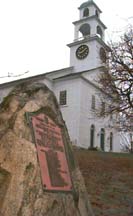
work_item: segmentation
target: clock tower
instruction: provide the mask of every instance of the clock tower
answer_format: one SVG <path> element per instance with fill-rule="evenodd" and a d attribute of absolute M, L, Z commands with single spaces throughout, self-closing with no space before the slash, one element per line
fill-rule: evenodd
<path fill-rule="evenodd" d="M 78 20 L 74 22 L 73 23 L 75 27 L 74 32 L 74 41 L 71 43 L 67 45 L 70 49 L 70 66 L 74 66 L 74 72 L 78 72 L 90 70 L 104 65 L 106 61 L 106 53 L 109 47 L 105 44 L 104 40 L 104 36 L 106 27 L 100 19 L 101 10 L 99 8 L 95 3 L 93 0 L 89 0 L 80 5 L 79 10 L 79 20 Z"/>

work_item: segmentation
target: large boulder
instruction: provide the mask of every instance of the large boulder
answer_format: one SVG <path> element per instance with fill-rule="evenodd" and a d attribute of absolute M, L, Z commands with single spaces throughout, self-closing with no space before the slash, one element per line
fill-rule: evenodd
<path fill-rule="evenodd" d="M 5 98 L 0 106 L 0 215 L 3 216 L 89 216 L 93 215 L 89 202 L 87 193 L 84 185 L 84 181 L 78 167 L 77 166 L 73 157 L 71 144 L 67 129 L 63 120 L 58 104 L 54 95 L 44 84 L 34 83 L 25 83 L 18 86 Z M 34 125 L 31 119 L 43 118 L 45 115 L 52 123 L 50 124 L 57 128 L 56 133 L 60 136 L 62 147 L 60 146 L 62 156 L 56 158 L 57 162 L 54 156 L 58 156 L 53 150 L 48 150 L 50 159 L 47 165 L 45 160 L 40 155 L 42 150 L 46 157 L 45 149 L 38 149 L 36 142 L 36 137 Z M 48 178 L 49 164 L 51 164 L 51 173 L 54 183 L 50 185 L 50 177 Z M 65 167 L 64 174 L 61 174 L 61 170 L 63 166 Z M 65 184 L 63 178 L 66 174 L 66 182 Z M 57 133 L 59 130 L 61 134 Z M 46 173 L 46 167 L 48 169 Z M 46 179 L 46 185 L 44 184 Z M 60 182 L 58 179 L 59 176 Z"/>

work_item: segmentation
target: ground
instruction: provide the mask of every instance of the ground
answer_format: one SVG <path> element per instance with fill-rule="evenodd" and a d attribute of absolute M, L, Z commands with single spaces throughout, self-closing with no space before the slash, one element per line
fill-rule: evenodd
<path fill-rule="evenodd" d="M 79 165 L 85 181 L 86 186 L 90 199 L 95 215 L 96 216 L 133 216 L 133 154 L 121 153 L 108 153 L 78 149 L 74 149 L 74 153 Z"/>

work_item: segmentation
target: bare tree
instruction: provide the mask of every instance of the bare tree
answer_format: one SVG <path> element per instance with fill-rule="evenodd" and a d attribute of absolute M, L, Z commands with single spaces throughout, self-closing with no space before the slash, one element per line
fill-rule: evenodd
<path fill-rule="evenodd" d="M 122 131 L 121 134 L 121 144 L 120 142 L 123 153 L 124 152 L 129 152 L 133 153 L 133 133 L 129 132 L 130 133 L 126 133 Z"/>
<path fill-rule="evenodd" d="M 100 83 L 104 92 L 106 92 L 106 100 L 108 97 L 108 103 L 106 109 L 106 114 L 115 113 L 119 114 L 119 118 L 120 128 L 125 129 L 123 130 L 133 131 L 133 29 L 131 26 L 126 33 L 122 36 L 121 37 L 119 42 L 115 43 L 111 42 L 109 45 L 110 47 L 110 51 L 108 55 L 108 59 L 107 63 L 106 68 L 100 76 Z"/>

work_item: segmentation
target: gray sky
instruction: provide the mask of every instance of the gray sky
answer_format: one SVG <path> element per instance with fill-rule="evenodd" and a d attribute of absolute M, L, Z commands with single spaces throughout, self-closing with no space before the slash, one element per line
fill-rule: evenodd
<path fill-rule="evenodd" d="M 73 41 L 74 37 L 74 27 L 72 22 L 79 19 L 79 12 L 77 8 L 85 1 L 77 0 L 58 0 L 54 1 L 38 0 L 0 0 L 0 77 L 13 74 L 13 75 L 22 74 L 28 70 L 27 76 L 43 73 L 69 66 L 69 48 L 65 45 Z M 124 1 L 120 0 L 95 0 L 95 2 L 100 8 L 102 10 L 101 19 L 108 29 L 106 32 L 106 40 L 115 39 L 117 34 L 122 32 L 129 23 L 133 24 L 133 4 L 133 0 L 128 0 Z M 0 83 L 11 80 L 14 78 L 3 79 L 5 78 L 0 78 Z"/>

